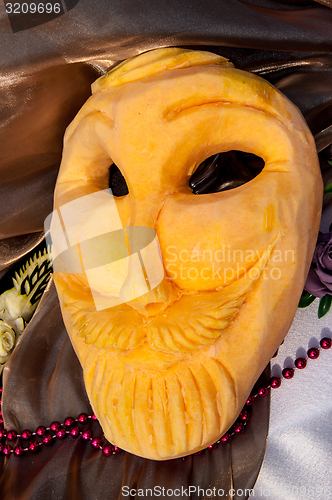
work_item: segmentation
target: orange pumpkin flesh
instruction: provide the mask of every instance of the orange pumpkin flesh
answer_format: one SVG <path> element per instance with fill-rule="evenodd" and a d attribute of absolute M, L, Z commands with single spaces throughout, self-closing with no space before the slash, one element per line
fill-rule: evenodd
<path fill-rule="evenodd" d="M 82 366 L 88 396 L 108 440 L 125 450 L 150 459 L 162 460 L 189 455 L 217 441 L 236 419 L 253 385 L 286 334 L 293 319 L 312 257 L 319 225 L 323 189 L 314 141 L 298 109 L 270 84 L 256 76 L 236 69 L 225 59 L 214 54 L 178 49 L 158 49 L 124 62 L 94 83 L 93 94 L 67 129 L 62 162 L 55 192 L 55 209 L 61 209 L 69 203 L 108 188 L 108 167 L 115 162 L 126 179 L 130 194 L 114 200 L 121 226 L 153 227 L 157 235 L 154 251 L 162 256 L 162 279 L 145 293 L 138 292 L 147 284 L 137 259 L 121 259 L 91 271 L 75 273 L 68 268 L 54 274 L 65 324 Z M 265 167 L 256 178 L 234 190 L 195 196 L 188 185 L 189 178 L 201 162 L 213 154 L 238 149 L 262 157 Z M 88 239 L 90 230 L 102 233 L 107 222 L 106 204 L 91 205 L 91 215 L 72 225 L 72 230 Z M 121 294 L 122 304 L 96 310 L 95 299 L 116 300 Z M 96 246 L 94 253 L 102 255 L 107 249 Z M 157 277 L 158 259 L 151 264 Z"/>

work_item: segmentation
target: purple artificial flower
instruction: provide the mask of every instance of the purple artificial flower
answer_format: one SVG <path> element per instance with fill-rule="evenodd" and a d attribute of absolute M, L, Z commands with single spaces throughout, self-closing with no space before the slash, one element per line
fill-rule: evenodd
<path fill-rule="evenodd" d="M 305 290 L 316 297 L 321 298 L 327 294 L 332 295 L 332 232 L 319 234 L 312 262 L 306 282 L 305 286 Z"/>

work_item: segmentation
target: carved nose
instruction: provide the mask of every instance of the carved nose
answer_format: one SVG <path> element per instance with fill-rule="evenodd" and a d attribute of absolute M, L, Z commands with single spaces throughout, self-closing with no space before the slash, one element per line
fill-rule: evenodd
<path fill-rule="evenodd" d="M 130 226 L 126 228 L 129 253 L 128 272 L 127 277 L 120 291 L 120 298 L 144 315 L 149 316 L 160 312 L 169 305 L 170 301 L 172 287 L 169 281 L 165 278 L 165 274 L 158 240 L 156 232 L 152 228 L 135 226 Z M 151 230 L 154 237 L 151 239 Z"/>
<path fill-rule="evenodd" d="M 157 234 L 154 228 L 159 213 L 164 201 L 162 193 L 154 186 L 149 186 L 149 192 L 142 196 L 132 196 L 130 226 L 126 226 L 127 244 L 129 256 L 127 277 L 120 291 L 120 298 L 144 315 L 148 316 L 159 313 L 171 303 L 176 293 L 172 285 L 166 276 L 163 263 Z"/>
<path fill-rule="evenodd" d="M 161 283 L 157 287 L 138 297 L 137 294 L 137 283 L 135 283 L 135 278 L 132 273 L 128 278 L 121 289 L 120 296 L 126 302 L 144 316 L 150 316 L 158 314 L 164 310 L 172 301 L 171 299 L 173 294 L 171 288 L 172 286 L 167 279 L 163 279 Z M 132 298 L 136 294 L 136 298 Z"/>

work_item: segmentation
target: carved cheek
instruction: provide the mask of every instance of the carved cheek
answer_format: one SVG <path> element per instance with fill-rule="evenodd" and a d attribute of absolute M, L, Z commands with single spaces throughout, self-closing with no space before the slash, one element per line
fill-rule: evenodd
<path fill-rule="evenodd" d="M 282 228 L 279 216 L 279 201 L 277 195 L 280 174 L 263 174 L 239 188 L 221 193 L 179 196 L 170 197 L 162 210 L 158 220 L 157 230 L 167 276 L 180 288 L 203 290 L 212 290 L 224 286 L 237 279 L 252 267 L 280 232 Z"/>

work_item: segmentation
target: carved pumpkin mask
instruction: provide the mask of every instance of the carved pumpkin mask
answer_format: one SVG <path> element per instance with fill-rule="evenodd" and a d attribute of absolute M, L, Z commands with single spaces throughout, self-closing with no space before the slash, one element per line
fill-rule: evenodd
<path fill-rule="evenodd" d="M 312 257 L 319 225 L 322 196 L 322 182 L 313 139 L 298 109 L 270 84 L 256 76 L 236 69 L 223 57 L 209 53 L 170 48 L 151 51 L 124 62 L 96 81 L 92 87 L 93 93 L 66 131 L 63 157 L 55 192 L 55 209 L 51 226 L 55 255 L 60 255 L 54 275 L 66 327 L 83 368 L 85 384 L 91 404 L 109 441 L 130 452 L 150 459 L 163 460 L 193 453 L 215 442 L 234 422 L 255 382 L 286 334 L 293 319 Z M 264 163 L 248 181 L 228 186 L 221 180 L 226 167 L 214 156 L 239 151 L 264 159 Z M 117 179 L 126 184 L 127 194 L 117 195 Z"/>

